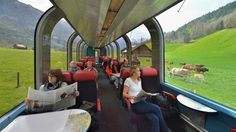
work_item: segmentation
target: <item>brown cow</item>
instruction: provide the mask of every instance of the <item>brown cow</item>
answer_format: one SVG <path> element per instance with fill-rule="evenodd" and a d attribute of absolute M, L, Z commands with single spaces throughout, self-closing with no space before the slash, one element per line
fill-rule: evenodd
<path fill-rule="evenodd" d="M 209 71 L 209 69 L 205 67 L 195 67 L 195 69 L 194 70 L 199 73 L 203 73 L 207 71 Z"/>
<path fill-rule="evenodd" d="M 194 70 L 195 68 L 195 66 L 191 64 L 186 64 L 182 66 L 183 69 Z"/>

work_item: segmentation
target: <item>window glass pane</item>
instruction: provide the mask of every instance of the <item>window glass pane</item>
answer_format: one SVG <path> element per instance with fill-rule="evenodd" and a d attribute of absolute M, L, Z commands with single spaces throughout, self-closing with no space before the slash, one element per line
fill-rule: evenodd
<path fill-rule="evenodd" d="M 81 39 L 80 36 L 77 36 L 75 40 L 73 41 L 72 50 L 72 59 L 73 61 L 77 61 L 78 57 L 75 55 L 77 55 L 76 52 L 78 45 Z"/>
<path fill-rule="evenodd" d="M 117 42 L 119 44 L 120 48 L 120 60 L 123 61 L 124 57 L 125 59 L 123 52 L 123 50 L 124 52 L 126 48 L 126 44 L 123 38 L 122 37 L 118 39 Z"/>
<path fill-rule="evenodd" d="M 0 50 L 0 102 L 0 116 L 7 112 L 15 106 L 22 102 L 26 97 L 27 95 L 27 91 L 29 87 L 34 87 L 34 66 L 33 68 L 34 60 L 33 62 L 34 57 L 33 50 L 29 49 L 25 50 L 19 49 L 15 49 L 3 47 L 1 47 Z M 19 80 L 19 84 L 17 84 L 17 83 L 18 78 Z M 19 79 L 18 77 L 18 72 L 19 73 Z"/>
<path fill-rule="evenodd" d="M 147 29 L 144 25 L 140 25 L 140 26 L 131 31 L 127 34 L 131 41 L 132 49 L 132 64 L 135 65 L 140 65 L 142 67 L 150 67 L 152 64 L 152 46 L 151 44 L 149 31 Z"/>
<path fill-rule="evenodd" d="M 4 115 L 5 113 L 9 111 L 22 102 L 23 102 L 27 95 L 28 88 L 34 88 L 34 53 L 33 49 L 34 33 L 36 25 L 40 17 L 46 9 L 47 10 L 51 5 L 48 0 L 48 6 L 43 9 L 38 10 L 40 6 L 35 5 L 32 7 L 32 3 L 28 3 L 24 0 L 17 1 L 13 0 L 7 1 L 9 0 L 1 1 L 0 14 L 0 116 Z"/>
<path fill-rule="evenodd" d="M 165 81 L 171 84 L 184 89 L 190 92 L 200 95 L 236 110 L 236 91 L 235 87 L 236 77 L 236 63 L 232 60 L 236 60 L 236 48 L 235 44 L 236 40 L 236 28 L 235 13 L 235 3 L 229 3 L 234 0 L 230 0 L 227 2 L 220 1 L 214 2 L 186 1 L 182 8 L 178 11 L 182 3 L 181 3 L 170 9 L 166 12 L 158 16 L 157 17 L 161 25 L 165 35 Z"/>
<path fill-rule="evenodd" d="M 115 43 L 112 42 L 111 45 L 113 47 L 113 51 L 114 53 L 113 54 L 114 58 L 117 58 L 117 49 Z"/>
<path fill-rule="evenodd" d="M 58 68 L 62 70 L 66 70 L 67 66 L 67 42 L 70 36 L 73 32 L 73 30 L 67 22 L 63 19 L 61 19 L 56 25 L 53 30 L 52 34 L 51 45 L 51 69 L 55 69 Z"/>

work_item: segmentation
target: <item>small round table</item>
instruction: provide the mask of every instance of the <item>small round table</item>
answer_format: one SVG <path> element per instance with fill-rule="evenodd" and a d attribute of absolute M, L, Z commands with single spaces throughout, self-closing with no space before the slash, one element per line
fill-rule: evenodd
<path fill-rule="evenodd" d="M 217 111 L 202 104 L 191 99 L 187 97 L 184 97 L 186 96 L 180 94 L 180 95 L 177 96 L 177 98 L 178 102 L 179 102 L 185 106 L 198 111 L 209 113 L 216 113 Z"/>
<path fill-rule="evenodd" d="M 18 131 L 27 132 L 83 132 L 87 131 L 90 125 L 91 121 L 91 117 L 90 115 L 87 111 L 79 109 L 71 109 L 69 110 L 65 110 L 61 111 L 51 112 L 36 114 L 19 116 L 14 120 L 5 128 L 1 131 L 4 132 L 14 132 Z"/>

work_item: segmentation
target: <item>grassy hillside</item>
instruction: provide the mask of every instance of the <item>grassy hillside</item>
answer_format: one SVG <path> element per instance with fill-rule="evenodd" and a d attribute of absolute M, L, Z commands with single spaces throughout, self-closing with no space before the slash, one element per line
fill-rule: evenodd
<path fill-rule="evenodd" d="M 34 64 L 33 57 L 33 51 L 31 50 L 21 50 L 6 48 L 0 48 L 0 116 L 21 102 L 25 99 L 27 95 L 27 91 L 29 87 L 34 87 L 34 71 L 33 62 Z M 66 55 L 64 52 L 60 51 L 52 51 L 52 59 L 51 57 L 52 64 L 52 68 L 57 68 L 66 69 Z M 20 74 L 20 87 L 16 89 L 16 80 L 17 72 L 21 73 Z"/>
<path fill-rule="evenodd" d="M 184 62 L 192 64 L 202 64 L 210 70 L 204 74 L 205 78 L 204 82 L 197 81 L 190 77 L 188 81 L 183 81 L 183 79 L 177 77 L 173 78 L 169 78 L 169 76 L 166 76 L 166 81 L 175 84 L 188 90 L 216 101 L 233 108 L 236 109 L 236 88 L 235 90 L 236 84 L 236 69 L 235 71 L 236 63 L 236 29 L 227 29 L 220 31 L 195 41 L 190 44 L 166 44 L 166 50 L 165 54 L 166 60 L 175 62 L 172 67 L 181 67 L 179 63 Z M 171 65 L 166 64 L 167 67 Z"/>
<path fill-rule="evenodd" d="M 236 5 L 236 1 L 234 1 L 214 11 L 208 13 L 200 17 L 195 19 L 181 27 L 178 30 L 166 33 L 165 34 L 165 39 L 169 42 L 190 42 L 195 39 L 203 37 L 210 34 L 221 30 L 224 29 L 236 27 Z"/>

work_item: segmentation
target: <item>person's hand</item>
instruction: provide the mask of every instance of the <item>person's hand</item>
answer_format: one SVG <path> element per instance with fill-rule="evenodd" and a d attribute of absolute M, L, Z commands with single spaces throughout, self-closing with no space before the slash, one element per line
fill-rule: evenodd
<path fill-rule="evenodd" d="M 26 98 L 25 101 L 26 104 L 29 104 L 33 102 L 33 100 Z"/>
<path fill-rule="evenodd" d="M 69 95 L 74 97 L 79 96 L 80 92 L 79 94 L 79 91 L 75 91 Z"/>
<path fill-rule="evenodd" d="M 130 99 L 136 99 L 138 97 L 134 96 L 130 96 Z"/>
<path fill-rule="evenodd" d="M 80 92 L 79 94 L 79 91 L 75 91 L 74 94 L 74 96 L 79 96 Z"/>

